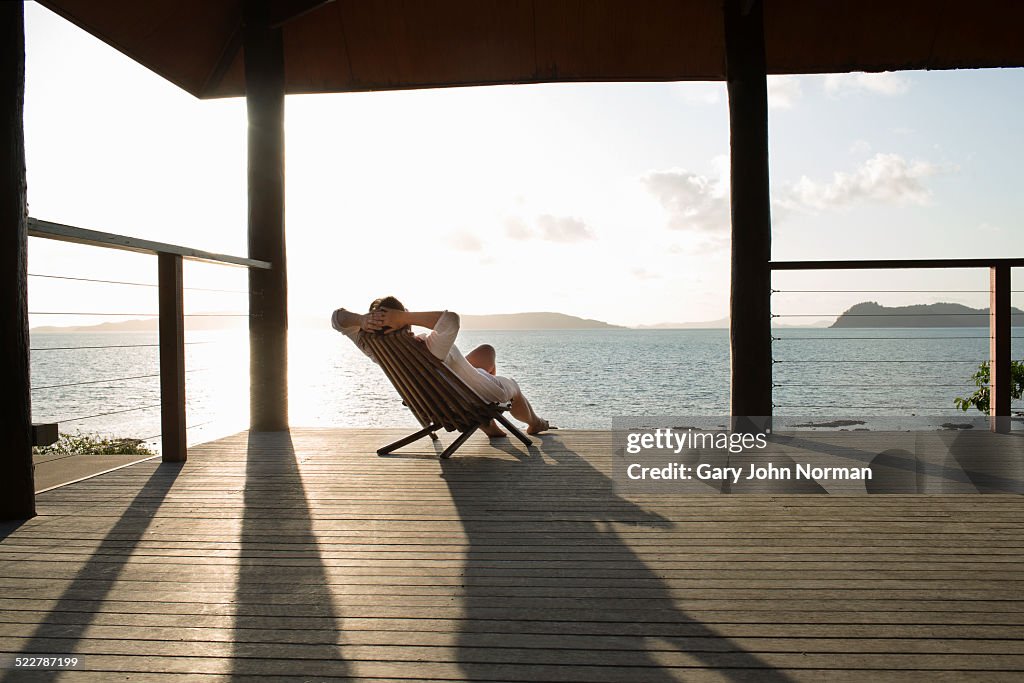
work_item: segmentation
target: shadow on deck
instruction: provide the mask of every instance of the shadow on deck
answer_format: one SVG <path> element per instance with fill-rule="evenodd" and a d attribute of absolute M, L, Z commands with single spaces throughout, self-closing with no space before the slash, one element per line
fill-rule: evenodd
<path fill-rule="evenodd" d="M 868 495 L 619 496 L 611 488 L 611 433 L 566 431 L 544 436 L 531 450 L 474 437 L 451 461 L 437 461 L 438 446 L 425 441 L 382 459 L 373 450 L 398 434 L 387 430 L 295 430 L 290 433 L 241 434 L 195 448 L 184 467 L 145 462 L 39 495 L 40 517 L 0 530 L 0 653 L 77 654 L 82 666 L 68 680 L 112 680 L 111 672 L 128 672 L 133 679 L 272 680 L 382 679 L 502 681 L 596 681 L 1019 680 L 1024 663 L 1023 497 L 1010 494 L 988 464 L 1008 457 L 1002 446 L 978 452 L 980 478 L 953 476 L 955 461 L 926 466 L 896 454 L 881 463 L 894 475 L 956 480 L 954 491 L 991 490 L 997 495 Z M 53 672 L 7 671 L 2 681 L 55 680 Z M 878 453 L 847 440 L 839 457 L 856 460 Z M 810 454 L 823 451 L 823 436 L 787 444 Z"/>

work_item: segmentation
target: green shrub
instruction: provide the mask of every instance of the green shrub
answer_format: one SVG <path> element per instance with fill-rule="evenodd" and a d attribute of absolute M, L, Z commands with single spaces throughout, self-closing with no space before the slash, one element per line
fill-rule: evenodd
<path fill-rule="evenodd" d="M 153 451 L 148 448 L 142 440 L 129 438 L 103 438 L 96 434 L 60 434 L 57 442 L 51 445 L 33 448 L 33 453 L 40 455 L 156 455 Z"/>
<path fill-rule="evenodd" d="M 972 406 L 984 414 L 989 414 L 990 402 L 989 386 L 990 382 L 990 370 L 988 362 L 982 362 L 972 378 L 978 389 L 972 394 L 966 397 L 959 397 L 954 399 L 954 404 L 963 411 L 967 411 Z M 1024 361 L 1011 361 L 1011 399 L 1020 399 L 1024 393 Z"/>

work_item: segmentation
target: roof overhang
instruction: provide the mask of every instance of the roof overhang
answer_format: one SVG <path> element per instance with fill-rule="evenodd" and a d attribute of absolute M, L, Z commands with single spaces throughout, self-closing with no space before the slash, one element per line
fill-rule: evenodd
<path fill-rule="evenodd" d="M 287 93 L 318 93 L 526 83 L 636 81 L 723 80 L 726 73 L 721 0 L 272 0 L 272 13 L 283 28 Z M 767 70 L 771 74 L 789 74 L 1024 66 L 1024 1 L 1003 0 L 765 0 L 764 13 Z M 47 7 L 199 98 L 240 96 L 245 94 L 241 32 L 241 0 L 38 0 Z"/>

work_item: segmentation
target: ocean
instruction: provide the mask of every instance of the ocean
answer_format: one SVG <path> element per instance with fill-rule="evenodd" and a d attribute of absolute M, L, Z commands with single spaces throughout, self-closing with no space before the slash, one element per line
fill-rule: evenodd
<path fill-rule="evenodd" d="M 498 349 L 498 372 L 517 379 L 537 411 L 562 428 L 610 429 L 615 416 L 723 415 L 728 413 L 729 368 L 728 331 L 717 330 L 603 330 L 461 331 L 458 344 L 464 352 L 485 341 Z M 987 328 L 873 329 L 774 329 L 773 364 L 775 414 L 782 415 L 842 417 L 876 415 L 957 415 L 952 398 L 973 392 L 972 374 L 988 353 Z M 107 333 L 34 333 L 32 337 L 33 421 L 59 421 L 62 431 L 139 438 L 156 443 L 160 430 L 157 338 L 155 332 Z M 327 330 L 294 330 L 290 336 L 290 420 L 296 426 L 349 427 L 412 427 L 417 425 L 379 369 L 338 333 Z M 186 334 L 187 417 L 190 443 L 197 443 L 245 429 L 248 413 L 247 334 L 243 331 L 205 331 Z M 1021 339 L 1014 338 L 1013 358 L 1021 358 Z"/>

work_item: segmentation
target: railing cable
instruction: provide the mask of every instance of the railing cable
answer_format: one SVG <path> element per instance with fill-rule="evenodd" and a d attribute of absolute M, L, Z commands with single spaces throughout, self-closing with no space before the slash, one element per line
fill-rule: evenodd
<path fill-rule="evenodd" d="M 156 288 L 160 286 L 156 283 L 147 283 L 127 281 L 121 281 L 81 277 L 63 276 L 48 274 L 29 273 L 28 276 L 33 277 L 75 281 L 134 286 Z M 183 290 L 227 293 L 248 294 L 248 290 L 193 287 L 183 287 Z"/>
<path fill-rule="evenodd" d="M 812 408 L 834 408 L 839 410 L 852 409 L 893 409 L 916 410 L 954 410 L 959 411 L 959 409 L 952 406 L 917 406 L 895 405 L 846 405 L 824 404 L 787 405 L 783 404 L 773 404 L 773 407 L 793 409 Z"/>
<path fill-rule="evenodd" d="M 992 336 L 934 336 L 922 337 L 888 336 L 840 337 L 824 336 L 820 337 L 784 336 L 773 336 L 771 341 L 798 340 L 821 341 L 848 340 L 901 340 L 922 341 L 941 340 L 964 339 L 975 339 L 990 340 Z M 1024 337 L 1012 337 L 1020 339 Z"/>
<path fill-rule="evenodd" d="M 899 290 L 857 289 L 804 290 L 792 290 L 772 289 L 770 293 L 875 293 L 990 293 L 989 289 L 979 290 L 954 290 L 940 289 L 918 290 L 905 289 Z M 1011 290 L 1011 293 L 1022 293 L 1024 290 Z"/>
<path fill-rule="evenodd" d="M 38 311 L 29 311 L 28 315 L 55 315 L 78 316 L 115 316 L 126 317 L 130 316 L 153 317 L 159 317 L 159 313 L 145 312 L 84 312 L 80 311 L 70 312 Z M 184 314 L 184 317 L 248 317 L 250 313 L 192 313 L 190 314 Z"/>
<path fill-rule="evenodd" d="M 186 426 L 186 430 L 201 427 L 210 424 L 214 422 L 214 420 L 209 420 L 204 422 Z M 150 441 L 158 438 L 162 436 L 162 432 L 157 434 L 139 439 L 141 441 Z"/>
<path fill-rule="evenodd" d="M 57 420 L 58 423 L 65 423 L 96 418 L 111 415 L 137 411 L 153 409 L 162 407 L 160 403 L 152 405 L 143 406 L 91 415 L 82 416 Z"/>
<path fill-rule="evenodd" d="M 807 386 L 811 386 L 816 387 L 822 390 L 829 390 L 858 387 L 892 387 L 892 383 L 849 383 L 822 385 L 821 383 L 807 382 L 783 382 L 781 383 L 773 383 L 772 387 Z M 979 386 L 972 382 L 966 381 L 961 383 L 939 383 L 927 382 L 928 387 L 974 387 Z"/>
<path fill-rule="evenodd" d="M 133 380 L 160 377 L 159 373 L 145 375 L 116 378 L 110 378 L 54 385 L 48 385 L 32 387 L 32 391 L 47 389 L 64 388 L 84 385 L 108 383 L 113 383 Z M 205 371 L 209 368 L 197 368 L 199 369 L 186 370 L 185 373 L 191 373 Z"/>
<path fill-rule="evenodd" d="M 92 349 L 138 348 L 158 348 L 160 344 L 129 344 L 125 345 L 109 345 L 87 346 L 53 347 L 35 347 L 29 349 L 33 352 L 44 351 Z M 193 342 L 185 342 L 185 346 L 192 345 L 219 343 L 211 341 L 197 341 Z"/>
<path fill-rule="evenodd" d="M 979 364 L 988 360 L 951 359 L 953 360 L 933 359 L 824 359 L 796 359 L 792 360 L 782 359 L 773 359 L 773 363 L 777 364 L 782 363 L 970 363 Z"/>
<path fill-rule="evenodd" d="M 921 317 L 971 316 L 988 318 L 990 314 L 986 312 L 976 313 L 845 313 L 788 314 L 771 314 L 772 318 L 791 317 L 862 317 L 885 318 Z M 1011 313 L 1010 316 L 1019 316 L 1024 315 L 1024 311 L 1019 313 Z"/>

